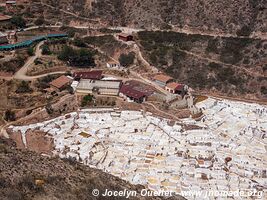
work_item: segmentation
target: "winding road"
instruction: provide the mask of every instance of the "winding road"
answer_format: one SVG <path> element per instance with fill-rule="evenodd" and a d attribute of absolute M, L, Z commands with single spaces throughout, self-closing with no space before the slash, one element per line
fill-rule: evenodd
<path fill-rule="evenodd" d="M 44 43 L 44 41 L 41 41 L 36 47 L 35 55 L 29 58 L 24 65 L 20 70 L 16 72 L 13 78 L 19 80 L 23 80 L 28 81 L 44 77 L 48 75 L 61 74 L 67 73 L 65 71 L 53 72 L 40 75 L 34 76 L 28 76 L 27 73 L 28 70 L 33 63 L 34 63 L 35 59 L 36 59 L 42 56 L 42 51 L 41 47 Z"/>

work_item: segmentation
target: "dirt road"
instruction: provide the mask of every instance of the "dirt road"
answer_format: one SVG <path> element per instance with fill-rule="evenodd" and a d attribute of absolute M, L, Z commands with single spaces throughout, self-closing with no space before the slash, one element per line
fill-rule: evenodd
<path fill-rule="evenodd" d="M 34 63 L 35 59 L 40 58 L 42 54 L 42 50 L 41 47 L 44 43 L 45 42 L 40 42 L 36 47 L 35 55 L 29 58 L 22 68 L 18 71 L 15 74 L 13 78 L 19 80 L 23 80 L 27 81 L 36 79 L 47 76 L 48 75 L 60 74 L 64 74 L 65 72 L 66 71 L 53 72 L 40 75 L 36 76 L 29 76 L 28 77 L 27 72 L 30 66 Z"/>

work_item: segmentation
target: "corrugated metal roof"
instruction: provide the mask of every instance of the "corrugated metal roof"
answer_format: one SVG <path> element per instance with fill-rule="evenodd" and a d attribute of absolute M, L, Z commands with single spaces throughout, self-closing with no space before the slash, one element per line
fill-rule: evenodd
<path fill-rule="evenodd" d="M 121 81 L 110 81 L 94 80 L 90 80 L 82 79 L 79 84 L 77 88 L 77 89 L 86 90 L 91 90 L 96 87 L 104 89 L 119 89 L 121 84 Z"/>
<path fill-rule="evenodd" d="M 146 94 L 137 90 L 136 90 L 130 86 L 128 85 L 123 85 L 120 90 L 121 93 L 129 97 L 136 98 L 134 99 L 139 99 L 146 96 Z"/>
<path fill-rule="evenodd" d="M 74 75 L 74 79 L 75 78 L 89 79 L 100 80 L 102 77 L 102 73 L 104 72 L 99 70 L 97 71 L 81 72 L 74 72 L 73 77 Z"/>

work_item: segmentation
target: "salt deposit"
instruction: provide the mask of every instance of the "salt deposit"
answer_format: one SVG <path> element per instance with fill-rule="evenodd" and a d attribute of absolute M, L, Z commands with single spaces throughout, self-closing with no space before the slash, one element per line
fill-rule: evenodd
<path fill-rule="evenodd" d="M 119 112 L 110 110 L 83 110 L 76 113 L 71 113 L 70 117 L 62 116 L 58 118 L 41 123 L 19 127 L 11 127 L 13 131 L 20 132 L 25 136 L 27 129 L 39 129 L 53 136 L 55 145 L 54 152 L 62 157 L 72 157 L 84 163 L 120 177 L 135 184 L 142 184 L 153 190 L 164 189 L 177 192 L 189 190 L 221 190 L 232 191 L 237 189 L 242 190 L 254 189 L 263 190 L 267 188 L 267 156 L 266 152 L 267 146 L 267 106 L 222 100 L 216 100 L 211 98 L 197 104 L 197 107 L 202 109 L 205 116 L 200 122 L 189 119 L 184 120 L 184 124 L 193 124 L 201 127 L 194 130 L 184 130 L 178 123 L 173 126 L 168 125 L 168 120 L 155 117 L 140 111 L 125 111 Z"/>

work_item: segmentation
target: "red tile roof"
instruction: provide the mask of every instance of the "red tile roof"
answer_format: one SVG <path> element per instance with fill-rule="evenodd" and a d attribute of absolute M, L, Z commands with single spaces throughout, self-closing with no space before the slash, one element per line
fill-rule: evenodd
<path fill-rule="evenodd" d="M 154 78 L 154 80 L 160 81 L 165 83 L 173 79 L 172 77 L 166 75 L 160 74 L 161 75 L 156 75 Z"/>
<path fill-rule="evenodd" d="M 136 90 L 130 86 L 128 85 L 123 85 L 120 90 L 121 93 L 127 96 L 132 98 L 139 99 L 146 96 L 146 94 L 137 90 Z"/>
<path fill-rule="evenodd" d="M 56 88 L 60 89 L 70 83 L 71 79 L 63 75 L 56 79 L 51 82 L 50 81 L 50 85 Z"/>
<path fill-rule="evenodd" d="M 73 76 L 75 77 L 73 78 L 91 79 L 96 80 L 100 80 L 102 77 L 102 73 L 104 72 L 100 71 L 91 71 L 89 72 L 74 72 Z"/>

